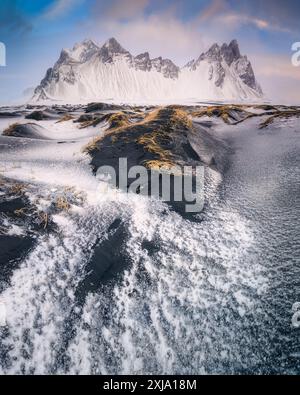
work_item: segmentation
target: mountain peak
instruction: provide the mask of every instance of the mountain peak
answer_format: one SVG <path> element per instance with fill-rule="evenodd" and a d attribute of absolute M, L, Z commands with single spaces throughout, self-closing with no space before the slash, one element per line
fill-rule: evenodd
<path fill-rule="evenodd" d="M 73 49 L 74 50 L 75 50 L 80 47 L 89 47 L 93 46 L 98 47 L 98 46 L 93 40 L 89 39 L 84 39 L 82 42 L 78 43 L 76 43 Z"/>
<path fill-rule="evenodd" d="M 71 58 L 70 51 L 67 49 L 62 49 L 60 55 L 60 56 L 57 62 L 59 64 L 63 64 L 68 62 Z"/>
<path fill-rule="evenodd" d="M 229 45 L 229 47 L 233 53 L 233 54 L 236 60 L 237 59 L 241 57 L 241 55 L 238 42 L 236 41 L 238 40 L 232 40 Z"/>
<path fill-rule="evenodd" d="M 220 54 L 221 49 L 219 45 L 216 43 L 214 43 L 206 53 L 201 55 L 200 57 L 201 61 L 203 58 L 207 58 L 211 60 L 216 61 L 220 60 L 221 52 Z"/>
<path fill-rule="evenodd" d="M 221 54 L 224 59 L 228 65 L 229 66 L 235 61 L 236 61 L 241 58 L 241 55 L 239 47 L 237 40 L 235 40 L 235 39 L 231 41 L 229 45 L 228 45 L 224 43 L 221 48 Z"/>
<path fill-rule="evenodd" d="M 130 57 L 131 56 L 129 52 L 123 48 L 115 38 L 109 38 L 111 39 L 107 40 L 100 50 L 99 52 L 99 56 L 101 60 L 105 63 L 111 63 L 113 62 L 113 58 L 117 55 L 125 55 Z"/>
<path fill-rule="evenodd" d="M 237 40 L 235 39 L 234 39 L 230 42 L 229 47 L 233 49 L 233 50 L 237 50 L 239 53 L 239 45 Z"/>
<path fill-rule="evenodd" d="M 102 48 L 104 48 L 108 50 L 111 54 L 118 54 L 127 53 L 129 52 L 125 50 L 116 39 L 112 37 L 108 40 L 107 40 Z"/>
<path fill-rule="evenodd" d="M 150 58 L 150 56 L 149 52 L 145 52 L 143 53 L 142 53 L 136 56 L 135 59 L 145 59 L 149 60 Z"/>
<path fill-rule="evenodd" d="M 218 52 L 220 50 L 220 46 L 216 43 L 214 43 L 210 48 L 208 51 L 209 52 Z"/>
<path fill-rule="evenodd" d="M 66 64 L 70 62 L 85 62 L 91 58 L 99 49 L 98 45 L 93 41 L 91 40 L 84 40 L 83 42 L 77 43 L 74 46 L 71 50 L 65 49 L 62 50 L 61 53 L 58 63 L 62 64 Z"/>
<path fill-rule="evenodd" d="M 150 71 L 152 67 L 150 56 L 148 52 L 146 52 L 138 55 L 134 58 L 134 62 L 136 69 L 143 71 Z"/>

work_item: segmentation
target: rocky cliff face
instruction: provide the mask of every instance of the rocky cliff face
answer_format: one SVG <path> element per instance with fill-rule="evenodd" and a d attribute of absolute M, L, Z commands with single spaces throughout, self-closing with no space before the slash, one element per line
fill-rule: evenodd
<path fill-rule="evenodd" d="M 262 95 L 262 91 L 260 86 L 256 80 L 254 72 L 251 64 L 247 57 L 241 55 L 238 43 L 235 39 L 228 45 L 224 43 L 221 47 L 217 44 L 214 44 L 207 52 L 200 55 L 199 58 L 188 63 L 185 67 L 194 71 L 199 67 L 202 62 L 207 62 L 210 64 L 209 73 L 209 78 L 214 81 L 215 85 L 218 87 L 222 87 L 226 76 L 226 65 L 239 77 L 244 84 L 254 90 L 260 95 Z"/>

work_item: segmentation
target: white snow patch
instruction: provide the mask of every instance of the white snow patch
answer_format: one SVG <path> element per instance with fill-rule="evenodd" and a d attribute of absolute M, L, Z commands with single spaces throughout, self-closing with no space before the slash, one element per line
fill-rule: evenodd
<path fill-rule="evenodd" d="M 0 327 L 2 327 L 6 326 L 6 322 L 7 316 L 6 306 L 4 302 L 3 302 L 1 298 L 0 301 Z"/>

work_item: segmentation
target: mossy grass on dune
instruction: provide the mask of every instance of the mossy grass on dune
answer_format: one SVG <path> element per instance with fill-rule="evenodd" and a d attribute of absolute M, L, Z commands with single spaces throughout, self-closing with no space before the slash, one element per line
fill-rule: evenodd
<path fill-rule="evenodd" d="M 172 126 L 179 127 L 183 127 L 188 129 L 193 127 L 192 119 L 191 118 L 187 112 L 185 110 L 177 108 L 178 109 L 175 109 L 170 118 L 170 122 Z"/>
<path fill-rule="evenodd" d="M 98 150 L 98 144 L 101 140 L 104 137 L 100 136 L 97 136 L 99 137 L 94 137 L 87 145 L 83 147 L 82 152 L 88 154 L 92 154 L 93 152 Z"/>
<path fill-rule="evenodd" d="M 61 123 L 69 121 L 75 119 L 73 118 L 75 117 L 70 114 L 66 114 L 55 123 Z"/>
<path fill-rule="evenodd" d="M 119 112 L 114 114 L 110 117 L 110 126 L 103 135 L 95 138 L 85 147 L 84 151 L 90 154 L 92 154 L 103 149 L 117 151 L 113 156 L 116 156 L 130 146 L 129 151 L 133 150 L 135 155 L 140 156 L 139 163 L 149 167 L 160 168 L 164 167 L 169 169 L 177 164 L 176 159 L 173 154 L 174 148 L 179 149 L 179 145 L 178 141 L 183 139 L 187 132 L 193 131 L 193 123 L 191 117 L 185 109 L 181 108 L 177 108 L 173 107 L 158 107 L 145 112 L 144 118 L 136 122 L 132 122 L 130 118 L 125 114 Z"/>
<path fill-rule="evenodd" d="M 271 125 L 275 120 L 280 119 L 287 119 L 293 117 L 300 117 L 300 109 L 296 109 L 298 110 L 284 111 L 279 111 L 270 116 L 264 121 L 260 124 L 260 129 L 266 128 L 267 127 Z"/>
<path fill-rule="evenodd" d="M 101 123 L 106 121 L 107 117 L 107 115 L 103 115 L 99 116 L 96 116 L 92 117 L 89 119 L 85 119 L 85 117 L 82 117 L 83 120 L 81 121 L 79 120 L 80 125 L 79 129 L 84 129 L 88 127 L 95 127 L 99 125 Z"/>
<path fill-rule="evenodd" d="M 21 124 L 17 123 L 14 123 L 9 126 L 9 127 L 4 130 L 2 134 L 4 135 L 2 136 L 13 136 L 13 134 L 16 128 L 17 127 Z"/>
<path fill-rule="evenodd" d="M 123 112 L 118 112 L 106 114 L 101 114 L 92 116 L 91 118 L 86 120 L 85 117 L 80 117 L 84 120 L 80 122 L 80 118 L 77 122 L 81 123 L 80 127 L 80 129 L 81 129 L 92 126 L 95 127 L 99 125 L 101 123 L 108 124 L 108 130 L 123 127 L 130 125 L 129 118 L 129 116 Z"/>
<path fill-rule="evenodd" d="M 221 105 L 217 106 L 210 106 L 197 110 L 192 111 L 191 114 L 194 117 L 198 117 L 200 118 L 205 116 L 221 118 L 226 124 L 233 124 L 238 121 L 239 121 L 239 117 L 245 118 L 251 113 L 246 110 L 243 106 L 229 105 Z"/>
<path fill-rule="evenodd" d="M 154 155 L 161 161 L 166 162 L 171 162 L 172 157 L 172 153 L 169 149 L 163 148 L 166 146 L 171 144 L 171 138 L 165 132 L 162 128 L 149 133 L 147 133 L 141 136 L 136 140 L 137 144 L 141 145 L 145 151 Z"/>
<path fill-rule="evenodd" d="M 129 126 L 130 126 L 130 122 L 128 116 L 122 112 L 118 112 L 111 115 L 108 119 L 109 126 L 108 130 L 111 130 L 125 128 Z"/>
<path fill-rule="evenodd" d="M 237 125 L 244 122 L 250 118 L 263 117 L 267 117 L 267 119 L 260 124 L 260 129 L 264 128 L 273 123 L 275 119 L 282 118 L 287 118 L 295 116 L 299 116 L 300 112 L 300 108 L 295 107 L 268 105 L 261 104 L 263 105 L 219 105 L 213 106 L 203 107 L 199 109 L 195 108 L 189 109 L 189 112 L 192 117 L 196 117 L 200 118 L 205 116 L 210 117 L 214 117 L 222 119 L 224 123 L 231 125 Z M 262 112 L 252 112 L 251 109 L 255 109 L 262 110 Z"/>
<path fill-rule="evenodd" d="M 108 127 L 103 135 L 94 138 L 83 148 L 83 152 L 84 152 L 89 154 L 98 149 L 98 144 L 104 137 L 108 136 L 112 136 L 112 141 L 116 142 L 118 138 L 116 134 L 130 130 L 130 128 L 140 125 L 143 125 L 155 119 L 157 115 L 157 111 L 154 111 L 149 114 L 147 114 L 143 120 L 135 123 L 130 121 L 129 116 L 121 112 L 114 113 L 103 116 L 100 122 L 95 121 L 99 123 L 104 121 L 108 123 Z M 95 126 L 94 121 L 90 121 L 88 126 Z"/>
<path fill-rule="evenodd" d="M 164 170 L 169 170 L 173 169 L 175 165 L 174 162 L 164 159 L 162 160 L 146 160 L 142 163 L 147 169 L 151 170 L 155 170 L 159 171 Z"/>

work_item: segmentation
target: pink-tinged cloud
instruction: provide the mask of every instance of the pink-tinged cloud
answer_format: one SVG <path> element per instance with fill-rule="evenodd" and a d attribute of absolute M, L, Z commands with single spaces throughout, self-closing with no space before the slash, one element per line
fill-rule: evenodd
<path fill-rule="evenodd" d="M 256 63 L 257 67 L 257 71 L 260 75 L 270 77 L 274 77 L 274 80 L 279 77 L 283 77 L 292 79 L 300 82 L 300 67 L 293 66 L 292 61 L 292 52 L 290 56 L 268 55 L 257 55 L 257 59 Z"/>
<path fill-rule="evenodd" d="M 258 78 L 263 87 L 265 93 L 267 97 L 280 103 L 295 104 L 299 104 L 300 74 L 300 67 L 294 67 L 291 60 L 292 54 L 285 56 L 258 53 L 253 55 L 255 59 L 255 71 Z"/>
<path fill-rule="evenodd" d="M 193 25 L 186 24 L 181 21 L 169 13 L 169 14 L 160 15 L 142 16 L 126 23 L 122 23 L 114 21 L 102 21 L 101 26 L 101 30 L 107 37 L 114 36 L 120 41 L 123 46 L 134 54 L 148 51 L 152 57 L 162 56 L 167 57 L 180 64 L 183 65 L 194 57 L 198 57 L 204 48 L 204 44 L 201 34 L 197 31 Z"/>
<path fill-rule="evenodd" d="M 217 16 L 217 22 L 226 25 L 232 29 L 236 29 L 244 25 L 252 25 L 260 30 L 276 31 L 281 32 L 289 32 L 289 30 L 266 20 L 243 14 L 235 13 L 228 13 Z"/>
<path fill-rule="evenodd" d="M 93 9 L 94 16 L 99 17 L 103 19 L 109 19 L 117 21 L 131 19 L 142 15 L 144 11 L 149 4 L 151 0 L 111 0 L 106 2 L 95 2 Z"/>
<path fill-rule="evenodd" d="M 49 19 L 53 19 L 58 18 L 66 14 L 81 3 L 84 1 L 82 0 L 56 0 L 45 12 L 43 16 L 44 18 Z"/>
<path fill-rule="evenodd" d="M 200 14 L 198 18 L 198 22 L 204 21 L 208 21 L 210 20 L 221 13 L 222 13 L 228 9 L 228 5 L 226 1 L 227 0 L 213 0 Z"/>

